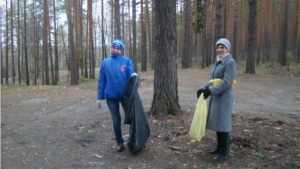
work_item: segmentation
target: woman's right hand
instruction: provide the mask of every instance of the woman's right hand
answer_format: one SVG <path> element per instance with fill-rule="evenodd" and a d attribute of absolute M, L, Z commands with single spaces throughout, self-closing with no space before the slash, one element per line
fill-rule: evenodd
<path fill-rule="evenodd" d="M 199 89 L 197 92 L 197 97 L 198 99 L 203 92 L 203 89 Z"/>

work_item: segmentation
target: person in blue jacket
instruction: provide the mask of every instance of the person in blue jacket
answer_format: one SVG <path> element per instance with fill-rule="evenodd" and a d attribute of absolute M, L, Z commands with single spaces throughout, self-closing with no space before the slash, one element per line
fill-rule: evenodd
<path fill-rule="evenodd" d="M 121 152 L 124 148 L 124 140 L 122 136 L 121 125 L 120 104 L 121 102 L 124 111 L 126 107 L 123 95 L 127 80 L 129 79 L 131 75 L 138 75 L 134 71 L 134 67 L 130 58 L 126 57 L 121 54 L 124 49 L 124 44 L 121 40 L 117 39 L 113 41 L 111 48 L 111 57 L 107 58 L 102 61 L 99 73 L 98 84 L 98 90 L 97 101 L 96 103 L 99 109 L 101 108 L 101 100 L 105 99 L 108 107 L 111 113 L 115 138 L 118 144 L 117 151 Z"/>

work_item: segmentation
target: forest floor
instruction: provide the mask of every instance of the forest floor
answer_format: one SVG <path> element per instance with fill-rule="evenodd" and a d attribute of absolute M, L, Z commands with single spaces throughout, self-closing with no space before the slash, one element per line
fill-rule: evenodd
<path fill-rule="evenodd" d="M 180 106 L 185 113 L 179 117 L 170 116 L 161 121 L 148 116 L 151 133 L 145 148 L 137 154 L 131 154 L 125 144 L 124 152 L 117 152 L 112 127 L 111 117 L 106 104 L 104 102 L 102 109 L 98 110 L 96 104 L 97 82 L 87 82 L 74 86 L 63 85 L 55 86 L 35 86 L 6 89 L 2 88 L 1 93 L 1 168 L 21 169 L 44 168 L 87 168 L 110 169 L 136 169 L 149 168 L 153 169 L 206 168 L 268 168 L 272 169 L 283 168 L 300 168 L 300 72 L 285 72 L 274 75 L 262 73 L 258 73 L 254 75 L 239 73 L 236 78 L 238 84 L 234 87 L 235 93 L 235 103 L 232 118 L 233 130 L 230 134 L 230 153 L 231 159 L 219 164 L 211 163 L 216 156 L 207 152 L 216 147 L 216 137 L 214 132 L 207 130 L 205 135 L 201 142 L 196 142 L 191 139 L 188 133 L 197 101 L 196 92 L 202 85 L 208 81 L 209 70 L 189 69 L 177 71 L 179 82 L 178 87 Z M 153 71 L 139 73 L 142 79 L 139 91 L 145 111 L 150 110 L 153 94 L 153 82 L 154 76 Z M 129 125 L 122 125 L 124 138 L 128 138 Z M 122 109 L 122 119 L 124 119 L 124 114 Z"/>

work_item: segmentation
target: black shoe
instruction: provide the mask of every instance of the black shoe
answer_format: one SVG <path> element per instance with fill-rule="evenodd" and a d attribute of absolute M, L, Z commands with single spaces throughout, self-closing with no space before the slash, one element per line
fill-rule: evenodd
<path fill-rule="evenodd" d="M 215 163 L 219 163 L 229 159 L 232 158 L 229 155 L 229 148 L 230 140 L 228 134 L 226 135 L 223 136 L 225 137 L 220 138 L 220 153 L 218 157 L 214 160 Z"/>
<path fill-rule="evenodd" d="M 122 144 L 119 144 L 117 148 L 118 153 L 119 152 L 122 152 L 124 148 L 123 142 Z"/>
<path fill-rule="evenodd" d="M 214 161 L 214 163 L 219 163 L 231 158 L 228 154 L 223 155 L 225 154 L 220 154 Z"/>
<path fill-rule="evenodd" d="M 220 150 L 219 146 L 214 150 L 209 151 L 210 154 L 220 154 Z"/>

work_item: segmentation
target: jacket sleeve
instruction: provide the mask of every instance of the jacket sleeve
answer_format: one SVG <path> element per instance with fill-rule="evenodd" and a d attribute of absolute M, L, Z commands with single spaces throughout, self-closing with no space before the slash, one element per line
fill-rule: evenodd
<path fill-rule="evenodd" d="M 102 61 L 101 67 L 99 72 L 98 83 L 98 91 L 97 100 L 101 100 L 105 99 L 104 94 L 104 92 L 107 80 L 106 77 L 105 72 L 105 68 L 103 64 L 103 63 Z"/>
<path fill-rule="evenodd" d="M 133 72 L 134 74 L 134 67 L 132 62 L 130 58 L 128 58 L 127 68 L 128 67 L 126 74 L 128 80 Z"/>

